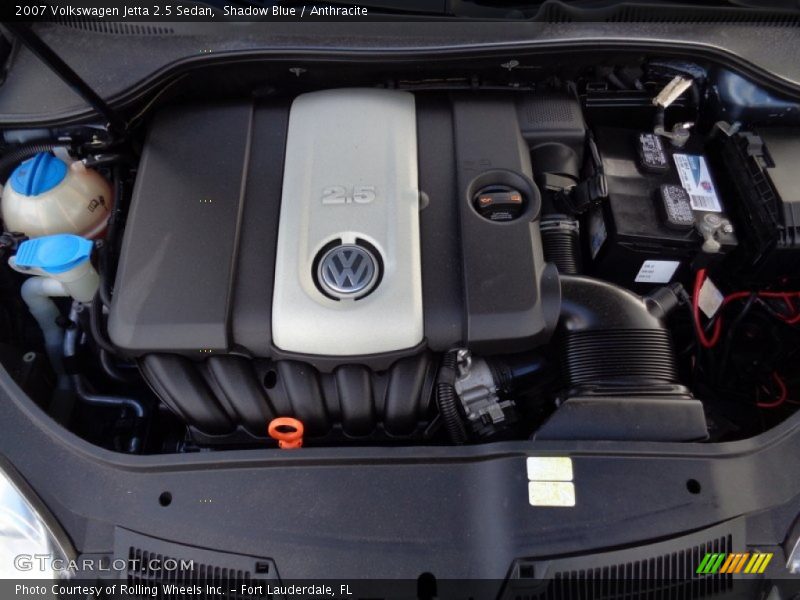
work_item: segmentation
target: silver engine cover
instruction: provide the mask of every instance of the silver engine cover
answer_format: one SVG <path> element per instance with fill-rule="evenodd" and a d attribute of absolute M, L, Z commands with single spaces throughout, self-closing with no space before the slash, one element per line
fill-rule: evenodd
<path fill-rule="evenodd" d="M 272 314 L 273 342 L 281 350 L 311 355 L 352 356 L 392 352 L 416 346 L 423 340 L 423 329 L 415 100 L 411 92 L 371 89 L 340 89 L 301 94 L 292 104 L 288 130 L 277 249 Z"/>

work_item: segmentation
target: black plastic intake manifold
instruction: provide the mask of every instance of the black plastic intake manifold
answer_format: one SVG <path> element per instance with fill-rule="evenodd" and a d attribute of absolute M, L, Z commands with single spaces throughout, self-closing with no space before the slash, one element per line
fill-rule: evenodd
<path fill-rule="evenodd" d="M 213 356 L 198 362 L 176 354 L 149 354 L 140 359 L 139 365 L 145 378 L 161 400 L 191 428 L 193 438 L 202 445 L 236 444 L 267 440 L 267 424 L 277 416 L 290 416 L 302 420 L 308 437 L 317 439 L 396 440 L 413 439 L 421 434 L 427 420 L 436 367 L 430 354 L 424 353 L 399 359 L 384 371 L 376 372 L 363 365 L 352 364 L 339 366 L 331 372 L 323 372 L 306 363 L 287 360 L 276 361 L 251 359 L 232 355 Z"/>

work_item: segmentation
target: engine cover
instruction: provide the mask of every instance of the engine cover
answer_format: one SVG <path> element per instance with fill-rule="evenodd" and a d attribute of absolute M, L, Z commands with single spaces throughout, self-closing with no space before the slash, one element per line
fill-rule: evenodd
<path fill-rule="evenodd" d="M 414 347 L 423 340 L 423 325 L 415 100 L 410 92 L 373 89 L 341 89 L 301 94 L 292 104 L 288 131 L 272 307 L 273 342 L 280 350 L 313 355 L 339 356 L 379 354 Z"/>
<path fill-rule="evenodd" d="M 440 352 L 459 344 L 483 355 L 522 352 L 545 344 L 555 328 L 560 304 L 557 270 L 544 262 L 539 225 L 541 199 L 532 179 L 531 153 L 522 133 L 542 126 L 508 94 L 430 94 L 381 89 L 344 89 L 308 92 L 293 99 L 179 106 L 159 111 L 150 125 L 128 212 L 108 323 L 109 338 L 126 356 L 139 357 L 154 353 L 178 354 L 200 360 L 219 354 L 298 361 L 328 374 L 344 364 L 359 364 L 381 373 L 398 360 L 428 350 Z M 513 220 L 495 221 L 475 208 L 484 190 L 510 189 L 519 201 Z"/>

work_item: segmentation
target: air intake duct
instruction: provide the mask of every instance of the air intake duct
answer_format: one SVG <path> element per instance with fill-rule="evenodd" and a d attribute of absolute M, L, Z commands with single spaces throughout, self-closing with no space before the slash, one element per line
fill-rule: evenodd
<path fill-rule="evenodd" d="M 581 273 L 581 262 L 579 222 L 575 219 L 560 214 L 544 215 L 541 221 L 540 228 L 544 253 L 547 261 L 555 264 L 560 275 L 576 275 Z"/>
<path fill-rule="evenodd" d="M 542 193 L 542 214 L 540 228 L 545 259 L 549 262 L 554 263 L 561 275 L 576 275 L 581 273 L 581 252 L 579 223 L 571 198 L 579 186 L 581 158 L 575 150 L 564 144 L 551 142 L 534 146 L 531 156 L 534 168 L 536 182 Z"/>
<path fill-rule="evenodd" d="M 593 278 L 561 276 L 562 289 L 561 328 L 561 365 L 571 387 L 604 384 L 641 386 L 656 386 L 679 383 L 670 333 L 663 327 L 662 320 L 679 302 L 676 293 L 670 288 L 661 288 L 651 296 L 643 298 L 613 284 Z"/>
<path fill-rule="evenodd" d="M 580 439 L 674 441 L 705 439 L 707 429 L 702 405 L 679 380 L 671 337 L 662 320 L 680 303 L 676 288 L 664 286 L 645 298 L 607 282 L 582 276 L 561 276 L 562 304 L 558 336 L 560 362 L 566 386 L 563 403 L 536 435 L 537 439 Z"/>

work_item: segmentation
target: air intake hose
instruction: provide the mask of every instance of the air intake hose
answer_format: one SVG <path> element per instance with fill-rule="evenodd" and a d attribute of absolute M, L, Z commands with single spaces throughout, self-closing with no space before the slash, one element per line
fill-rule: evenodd
<path fill-rule="evenodd" d="M 536 173 L 536 182 L 540 189 L 543 201 L 540 228 L 545 259 L 556 266 L 561 275 L 576 275 L 581 273 L 581 253 L 579 224 L 570 197 L 579 186 L 581 157 L 571 148 L 562 143 L 543 143 L 533 148 L 531 157 Z"/>
<path fill-rule="evenodd" d="M 664 328 L 663 319 L 679 302 L 676 288 L 665 287 L 644 298 L 613 284 L 593 278 L 577 276 L 562 276 L 561 341 L 561 358 L 562 370 L 571 387 L 609 385 L 616 387 L 630 385 L 642 387 L 678 384 L 678 376 L 670 333 Z"/>
<path fill-rule="evenodd" d="M 702 403 L 694 398 L 689 390 L 680 384 L 671 338 L 662 321 L 679 303 L 678 287 L 663 287 L 644 298 L 610 283 L 582 276 L 561 276 L 562 305 L 559 329 L 560 362 L 567 387 L 559 407 L 535 434 L 536 439 L 554 440 L 694 441 L 707 437 L 707 427 Z"/>
<path fill-rule="evenodd" d="M 555 264 L 560 275 L 576 275 L 581 273 L 580 230 L 578 221 L 565 215 L 553 214 L 551 215 L 543 215 L 540 226 L 544 254 L 547 261 Z"/>

